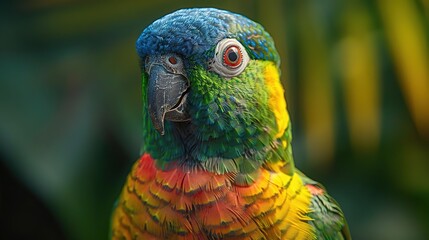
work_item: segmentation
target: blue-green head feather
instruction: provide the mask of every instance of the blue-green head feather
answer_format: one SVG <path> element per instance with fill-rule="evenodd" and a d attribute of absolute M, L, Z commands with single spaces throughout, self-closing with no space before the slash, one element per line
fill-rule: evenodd
<path fill-rule="evenodd" d="M 137 52 L 141 59 L 145 59 L 146 55 L 162 54 L 172 52 L 179 54 L 198 63 L 206 63 L 210 57 L 216 43 L 225 38 L 234 38 L 240 41 L 246 48 L 251 58 L 273 61 L 279 64 L 279 57 L 274 45 L 273 41 L 269 34 L 265 31 L 261 25 L 241 15 L 222 10 L 211 8 L 193 8 L 191 9 L 181 9 L 165 16 L 155 21 L 143 31 L 136 43 Z"/>

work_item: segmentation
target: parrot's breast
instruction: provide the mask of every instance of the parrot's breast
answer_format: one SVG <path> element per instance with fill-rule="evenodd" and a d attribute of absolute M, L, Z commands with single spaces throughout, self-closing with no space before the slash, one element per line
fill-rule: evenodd
<path fill-rule="evenodd" d="M 308 217 L 311 194 L 303 184 L 300 177 L 296 174 L 290 176 L 283 173 L 277 173 L 261 168 L 252 183 L 244 185 L 236 184 L 234 173 L 217 174 L 202 170 L 185 170 L 179 167 L 169 170 L 161 170 L 156 167 L 154 159 L 148 154 L 144 154 L 134 166 L 132 171 L 124 188 L 113 216 L 112 229 L 113 239 L 314 239 L 314 231 L 308 222 L 311 218 Z"/>

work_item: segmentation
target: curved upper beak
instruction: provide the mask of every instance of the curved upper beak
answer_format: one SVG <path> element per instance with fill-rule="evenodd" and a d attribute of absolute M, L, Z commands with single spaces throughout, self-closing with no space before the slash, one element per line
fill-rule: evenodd
<path fill-rule="evenodd" d="M 177 121 L 185 121 L 189 119 L 189 117 L 185 110 L 187 94 L 189 87 L 188 80 L 183 73 L 182 69 L 174 69 L 174 67 L 181 67 L 179 66 L 170 66 L 165 63 L 162 57 L 158 57 L 152 60 L 151 57 L 147 63 L 148 67 L 149 80 L 148 87 L 148 101 L 149 105 L 148 108 L 153 125 L 162 136 L 164 133 L 164 120 Z"/>

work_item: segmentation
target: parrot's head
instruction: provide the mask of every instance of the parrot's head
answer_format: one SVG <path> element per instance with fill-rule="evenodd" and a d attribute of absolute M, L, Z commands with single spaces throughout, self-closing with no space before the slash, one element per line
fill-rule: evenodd
<path fill-rule="evenodd" d="M 136 45 L 141 62 L 143 86 L 144 137 L 143 151 L 150 153 L 158 162 L 160 166 L 164 167 L 173 162 L 189 166 L 197 166 L 214 172 L 246 172 L 254 170 L 265 162 L 288 158 L 291 151 L 289 119 L 279 77 L 279 56 L 275 48 L 273 40 L 260 24 L 238 14 L 210 8 L 180 10 L 167 15 L 154 22 L 144 30 L 138 39 Z"/>

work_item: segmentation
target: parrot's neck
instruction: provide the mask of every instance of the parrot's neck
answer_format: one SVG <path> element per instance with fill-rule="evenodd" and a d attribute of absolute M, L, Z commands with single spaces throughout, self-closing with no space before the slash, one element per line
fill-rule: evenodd
<path fill-rule="evenodd" d="M 155 131 L 151 131 L 146 136 L 143 147 L 143 153 L 149 153 L 155 160 L 159 168 L 166 169 L 180 166 L 187 169 L 200 169 L 221 174 L 232 172 L 250 174 L 261 167 L 262 165 L 269 166 L 278 162 L 282 162 L 283 170 L 292 174 L 294 170 L 294 165 L 292 155 L 292 149 L 289 143 L 291 139 L 290 126 L 281 138 L 277 138 L 263 131 L 260 135 L 256 135 L 252 138 L 246 139 L 241 139 L 241 145 L 235 146 L 226 138 L 208 138 L 203 141 L 204 137 L 200 136 L 198 131 L 198 127 L 188 122 L 174 123 L 170 122 L 166 122 L 166 131 L 164 136 Z M 252 148 L 246 148 L 246 146 L 252 146 Z"/>

